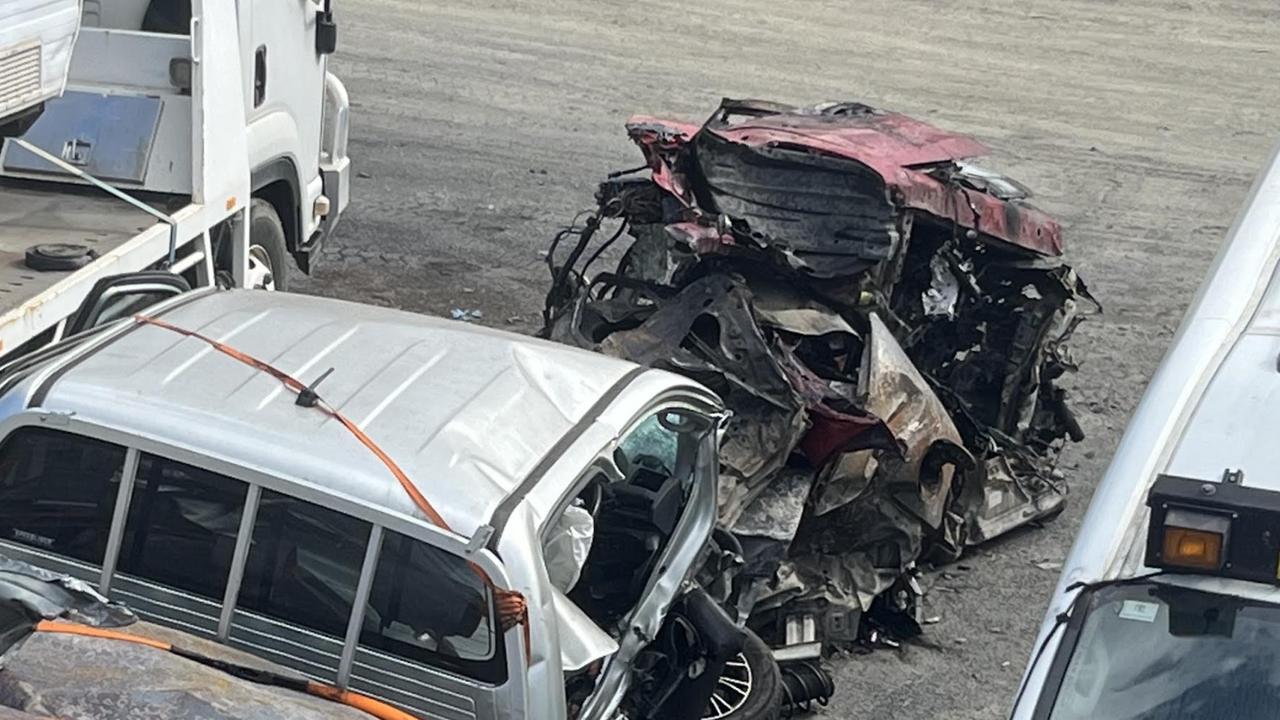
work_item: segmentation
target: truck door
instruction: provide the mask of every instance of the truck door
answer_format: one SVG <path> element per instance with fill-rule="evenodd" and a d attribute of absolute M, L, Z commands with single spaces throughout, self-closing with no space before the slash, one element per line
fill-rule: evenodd
<path fill-rule="evenodd" d="M 311 208 L 322 190 L 319 168 L 324 97 L 328 55 L 332 45 L 326 42 L 330 33 L 326 24 L 328 1 L 321 0 L 241 0 L 242 6 L 251 2 L 251 44 L 246 53 L 250 84 L 247 95 L 247 114 L 250 125 L 260 125 L 270 137 L 256 137 L 250 145 L 252 169 L 283 156 L 288 157 L 297 169 L 303 227 L 299 238 L 305 242 L 317 227 Z M 259 131 L 251 127 L 251 136 Z"/>

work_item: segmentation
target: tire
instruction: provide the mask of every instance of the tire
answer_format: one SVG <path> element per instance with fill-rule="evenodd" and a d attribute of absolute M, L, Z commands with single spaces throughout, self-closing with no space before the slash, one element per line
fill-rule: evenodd
<path fill-rule="evenodd" d="M 255 263 L 259 266 L 266 263 L 273 283 L 267 287 L 255 281 L 254 286 L 269 290 L 288 291 L 288 255 L 286 239 L 283 223 L 273 207 L 265 200 L 255 197 L 250 206 L 249 251 L 251 266 Z M 249 274 L 254 275 L 253 266 Z"/>
<path fill-rule="evenodd" d="M 713 700 L 712 705 L 704 715 L 704 720 L 778 720 L 781 716 L 784 693 L 782 676 L 769 648 L 754 632 L 744 629 L 746 635 L 742 654 L 730 662 L 717 686 L 716 695 L 721 701 Z M 750 683 L 750 688 L 745 697 L 734 693 L 744 678 Z M 722 685 L 726 678 L 732 678 L 738 681 L 738 685 Z"/>

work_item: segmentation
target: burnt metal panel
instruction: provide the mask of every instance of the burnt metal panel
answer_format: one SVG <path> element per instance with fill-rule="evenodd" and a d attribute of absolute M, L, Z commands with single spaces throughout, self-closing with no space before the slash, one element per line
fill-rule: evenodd
<path fill-rule="evenodd" d="M 753 147 L 724 139 L 713 133 L 698 134 L 694 153 L 709 197 L 703 199 L 718 212 L 746 221 L 752 233 L 765 236 L 771 244 L 788 248 L 818 274 L 826 277 L 850 274 L 893 256 L 899 241 L 896 210 L 890 202 L 884 180 L 871 168 L 854 160 L 797 148 L 774 146 Z"/>

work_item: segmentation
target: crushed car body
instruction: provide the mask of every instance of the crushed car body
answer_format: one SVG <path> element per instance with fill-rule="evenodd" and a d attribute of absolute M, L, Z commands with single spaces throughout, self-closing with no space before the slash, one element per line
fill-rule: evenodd
<path fill-rule="evenodd" d="M 626 130 L 646 155 L 655 183 L 690 207 L 709 202 L 715 211 L 746 222 L 756 232 L 787 248 L 806 264 L 808 272 L 830 277 L 850 274 L 849 267 L 891 258 L 911 230 L 902 223 L 913 220 L 912 210 L 1041 255 L 1058 256 L 1062 251 L 1061 225 L 1024 201 L 1030 193 L 1015 182 L 962 160 L 986 154 L 987 149 L 972 138 L 944 131 L 901 114 L 882 111 L 860 103 L 835 103 L 809 108 L 795 108 L 770 102 L 726 100 L 702 127 L 645 117 L 631 118 Z"/>
<path fill-rule="evenodd" d="M 1067 491 L 1053 464 L 1065 441 L 1083 439 L 1058 378 L 1076 368 L 1068 341 L 1094 299 L 1064 260 L 1061 224 L 1031 204 L 1026 187 L 971 162 L 987 150 L 973 139 L 853 101 L 800 108 L 760 101 L 725 100 L 703 125 L 646 117 L 633 117 L 625 128 L 647 161 L 643 169 L 612 175 L 599 185 L 596 212 L 558 234 L 547 255 L 552 278 L 544 313 L 544 337 L 687 375 L 719 393 L 731 413 L 721 441 L 720 522 L 740 539 L 744 556 L 735 587 L 738 607 L 779 644 L 797 641 L 785 628 L 797 616 L 811 620 L 800 641 L 834 644 L 863 640 L 872 624 L 860 620 L 883 609 L 909 621 L 918 610 L 915 563 L 956 559 L 965 548 L 1060 511 Z M 606 225 L 617 225 L 607 240 L 592 242 Z"/>

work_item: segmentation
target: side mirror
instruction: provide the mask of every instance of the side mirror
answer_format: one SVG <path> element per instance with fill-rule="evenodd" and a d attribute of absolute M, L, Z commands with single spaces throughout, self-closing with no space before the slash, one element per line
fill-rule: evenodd
<path fill-rule="evenodd" d="M 166 271 L 144 271 L 104 277 L 97 281 L 72 317 L 65 333 L 70 335 L 135 314 L 164 300 L 190 291 L 191 287 L 184 278 Z"/>
<path fill-rule="evenodd" d="M 317 54 L 322 55 L 332 54 L 336 50 L 337 38 L 337 27 L 331 8 L 330 0 L 326 0 L 323 11 L 317 11 L 317 18 L 315 42 Z"/>

